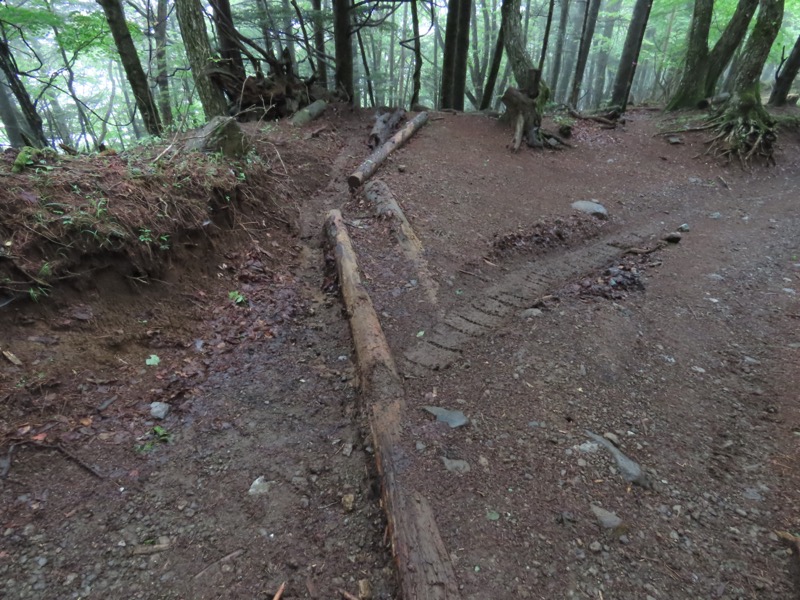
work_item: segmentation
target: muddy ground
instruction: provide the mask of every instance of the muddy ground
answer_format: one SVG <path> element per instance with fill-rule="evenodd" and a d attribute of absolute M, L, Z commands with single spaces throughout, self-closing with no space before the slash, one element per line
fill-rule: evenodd
<path fill-rule="evenodd" d="M 342 207 L 366 282 L 405 382 L 408 407 L 403 432 L 407 480 L 430 500 L 464 598 L 793 598 L 797 559 L 778 532 L 800 533 L 797 394 L 800 351 L 800 168 L 797 134 L 784 134 L 776 168 L 743 171 L 703 159 L 703 137 L 687 135 L 675 146 L 655 134 L 677 124 L 652 111 L 632 112 L 625 127 L 611 131 L 576 123 L 573 150 L 509 153 L 509 131 L 482 116 L 438 114 L 377 173 L 395 194 L 425 248 L 422 264 L 409 262 L 395 244 L 389 223 L 375 218 L 363 194 L 348 194 L 345 177 L 365 155 L 371 116 L 337 109 L 299 134 L 283 124 L 259 131 L 257 175 L 220 182 L 236 190 L 234 216 L 216 220 L 213 234 L 174 236 L 160 271 L 131 252 L 87 257 L 88 275 L 55 283 L 44 299 L 7 291 L 0 315 L 0 343 L 20 364 L 1 358 L 0 389 L 4 479 L 0 480 L 0 588 L 8 598 L 271 598 L 285 581 L 284 598 L 333 598 L 369 587 L 375 599 L 398 596 L 369 439 L 361 414 L 350 337 L 319 232 L 327 210 Z M 626 482 L 610 450 L 585 432 L 608 438 L 645 470 L 640 482 Z M 420 408 L 429 405 L 462 411 L 470 424 L 453 430 Z M 606 205 L 608 221 L 575 214 L 569 204 L 592 198 Z M 135 185 L 140 172 L 120 167 L 105 186 Z M 24 175 L 4 175 L 5 189 L 41 190 Z M 657 241 L 685 224 L 681 242 L 662 248 Z M 165 419 L 151 417 L 152 401 L 170 405 Z M 41 274 L 42 258 L 31 255 L 24 272 Z M 80 259 L 61 255 L 68 273 L 78 272 Z M 34 218 L 24 224 L 41 233 L 42 223 Z"/>

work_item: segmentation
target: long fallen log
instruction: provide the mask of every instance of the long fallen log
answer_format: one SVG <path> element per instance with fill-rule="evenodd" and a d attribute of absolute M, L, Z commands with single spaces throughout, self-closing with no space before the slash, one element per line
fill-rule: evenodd
<path fill-rule="evenodd" d="M 295 113 L 290 120 L 291 124 L 297 126 L 301 126 L 306 124 L 320 116 L 325 111 L 327 104 L 325 101 L 320 99 L 312 103 Z"/>
<path fill-rule="evenodd" d="M 363 184 L 377 169 L 384 160 L 395 150 L 403 145 L 420 128 L 428 121 L 428 112 L 423 112 L 419 114 L 385 143 L 374 151 L 369 156 L 348 178 L 348 183 L 351 190 L 355 190 Z"/>
<path fill-rule="evenodd" d="M 424 497 L 402 485 L 398 478 L 410 460 L 402 450 L 400 437 L 405 401 L 403 386 L 370 298 L 361 281 L 356 256 L 340 212 L 332 209 L 325 221 L 325 230 L 328 240 L 334 248 L 339 282 L 355 345 L 360 387 L 364 400 L 376 454 L 377 467 L 381 482 L 383 507 L 387 517 L 402 596 L 407 600 L 458 600 L 460 596 L 454 571 L 428 502 Z"/>
<path fill-rule="evenodd" d="M 384 144 L 392 134 L 399 124 L 405 117 L 405 111 L 401 107 L 393 110 L 387 109 L 376 116 L 376 121 L 368 139 L 368 146 L 372 151 Z"/>
<path fill-rule="evenodd" d="M 364 188 L 366 197 L 373 205 L 378 216 L 392 219 L 395 224 L 393 228 L 395 236 L 404 254 L 414 265 L 419 275 L 420 284 L 432 305 L 437 303 L 438 283 L 431 277 L 427 262 L 423 256 L 423 246 L 404 213 L 391 190 L 385 182 L 378 179 L 368 182 Z"/>

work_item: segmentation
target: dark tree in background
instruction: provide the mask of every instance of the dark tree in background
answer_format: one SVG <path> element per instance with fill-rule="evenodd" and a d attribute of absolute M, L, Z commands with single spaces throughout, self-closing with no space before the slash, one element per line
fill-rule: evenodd
<path fill-rule="evenodd" d="M 354 103 L 355 95 L 353 64 L 352 30 L 351 15 L 351 0 L 333 0 L 334 30 L 334 36 L 336 67 L 336 82 L 337 88 L 346 94 L 350 103 Z"/>
<path fill-rule="evenodd" d="M 109 27 L 117 48 L 124 69 L 135 99 L 136 105 L 143 120 L 148 133 L 154 136 L 160 136 L 162 127 L 157 108 L 151 90 L 128 28 L 121 0 L 97 0 L 98 4 L 103 8 Z"/>
<path fill-rule="evenodd" d="M 630 90 L 649 17 L 652 4 L 652 0 L 636 0 L 632 17 L 627 33 L 615 79 L 612 95 L 611 104 L 624 112 L 627 106 Z"/>
<path fill-rule="evenodd" d="M 800 70 L 800 36 L 798 36 L 789 57 L 782 64 L 779 68 L 776 77 L 776 81 L 769 99 L 768 104 L 772 106 L 783 106 L 786 102 L 790 89 Z"/>
<path fill-rule="evenodd" d="M 37 110 L 35 105 L 19 76 L 19 71 L 6 39 L 0 39 L 0 69 L 3 73 L 11 91 L 18 102 L 23 116 L 31 133 L 28 143 L 31 145 L 44 147 L 49 144 L 43 130 L 43 121 Z M 22 127 L 17 129 L 22 132 Z"/>

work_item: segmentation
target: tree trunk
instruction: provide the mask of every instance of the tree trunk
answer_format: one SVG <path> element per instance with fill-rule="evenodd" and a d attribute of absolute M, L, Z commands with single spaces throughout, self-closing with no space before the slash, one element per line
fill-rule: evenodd
<path fill-rule="evenodd" d="M 270 57 L 276 58 L 272 40 L 273 39 L 272 24 L 268 9 L 267 0 L 256 0 L 256 7 L 258 14 L 259 23 L 264 42 L 264 47 Z"/>
<path fill-rule="evenodd" d="M 776 81 L 769 99 L 768 104 L 772 106 L 782 106 L 786 104 L 787 97 L 800 68 L 800 35 L 798 37 L 788 59 L 782 65 L 776 77 Z"/>
<path fill-rule="evenodd" d="M 550 0 L 544 35 L 542 43 L 539 63 L 538 67 L 541 72 L 543 71 L 546 55 L 548 48 L 555 2 L 555 0 Z"/>
<path fill-rule="evenodd" d="M 124 79 L 124 74 L 120 65 L 116 62 L 113 62 L 118 66 L 120 86 L 123 91 L 123 96 L 130 121 L 129 122 L 135 138 L 138 140 L 143 137 L 137 118 L 137 111 L 135 103 L 131 101 L 128 86 L 125 85 Z M 113 69 L 109 72 L 112 78 L 113 76 Z M 91 150 L 90 149 L 87 142 L 87 151 Z"/>
<path fill-rule="evenodd" d="M 464 111 L 464 104 L 466 85 L 467 67 L 469 50 L 470 21 L 472 16 L 471 5 L 473 0 L 460 0 L 457 41 L 453 87 L 453 108 L 460 111 Z"/>
<path fill-rule="evenodd" d="M 718 134 L 709 150 L 716 149 L 717 155 L 730 157 L 737 156 L 743 163 L 755 155 L 763 156 L 768 162 L 774 162 L 772 155 L 774 143 L 777 137 L 774 128 L 774 122 L 761 103 L 760 77 L 771 48 L 780 29 L 784 10 L 784 0 L 760 0 L 759 11 L 754 28 L 744 48 L 740 67 L 736 77 L 733 96 L 724 109 L 721 115 L 712 121 L 717 124 Z"/>
<path fill-rule="evenodd" d="M 433 106 L 440 107 L 440 91 L 441 75 L 439 72 L 439 53 L 441 32 L 436 17 L 436 12 L 432 10 L 432 15 L 434 34 L 434 47 L 433 70 L 433 84 Z"/>
<path fill-rule="evenodd" d="M 564 43 L 566 36 L 566 32 L 568 21 L 570 4 L 570 0 L 560 0 L 560 15 L 557 42 L 553 59 L 553 64 L 550 83 L 552 89 L 556 89 L 560 77 Z"/>
<path fill-rule="evenodd" d="M 503 38 L 507 57 L 519 90 L 527 90 L 529 82 L 529 74 L 535 67 L 533 62 L 527 54 L 522 35 L 522 28 L 520 12 L 521 0 L 503 0 L 501 11 L 502 15 L 502 28 L 504 32 Z"/>
<path fill-rule="evenodd" d="M 26 145 L 23 136 L 23 128 L 17 111 L 10 97 L 5 81 L 4 73 L 0 73 L 0 119 L 4 126 L 6 136 L 12 148 L 20 148 Z"/>
<path fill-rule="evenodd" d="M 321 0 L 312 0 L 312 7 L 314 11 L 313 25 L 314 31 L 314 44 L 317 57 L 317 82 L 322 88 L 327 88 L 327 71 L 325 54 L 324 26 Z"/>
<path fill-rule="evenodd" d="M 652 0 L 636 0 L 631 21 L 629 25 L 618 69 L 616 74 L 611 103 L 623 112 L 626 110 L 631 85 L 635 74 L 636 65 L 647 25 L 652 4 Z"/>
<path fill-rule="evenodd" d="M 610 54 L 610 46 L 615 24 L 619 17 L 618 13 L 621 6 L 621 0 L 611 0 L 611 4 L 607 8 L 609 14 L 606 18 L 602 34 L 603 38 L 603 45 L 598 54 L 594 90 L 593 94 L 595 105 L 599 105 L 605 97 L 606 79 Z"/>
<path fill-rule="evenodd" d="M 3 72 L 6 80 L 19 105 L 33 138 L 28 141 L 30 145 L 45 147 L 49 144 L 43 130 L 43 124 L 41 116 L 37 112 L 36 107 L 19 77 L 19 72 L 9 47 L 5 39 L 0 39 L 0 68 Z"/>
<path fill-rule="evenodd" d="M 367 59 L 366 51 L 363 42 L 360 30 L 357 30 L 356 34 L 362 59 L 363 66 L 368 89 L 368 95 L 373 108 L 376 106 L 375 97 L 372 80 Z"/>
<path fill-rule="evenodd" d="M 158 0 L 157 5 L 157 13 L 154 31 L 156 43 L 156 66 L 157 70 L 156 81 L 158 88 L 158 105 L 165 127 L 170 128 L 173 123 L 173 118 L 171 106 L 168 73 L 167 50 L 167 32 L 168 10 L 168 0 Z"/>
<path fill-rule="evenodd" d="M 490 107 L 498 75 L 502 60 L 504 45 L 504 39 L 502 23 L 501 24 L 498 33 L 491 65 L 485 86 L 484 85 L 483 95 L 479 106 L 480 110 L 485 110 Z"/>
<path fill-rule="evenodd" d="M 355 99 L 353 57 L 350 6 L 350 0 L 333 0 L 334 28 L 335 55 L 336 61 L 336 87 L 346 94 L 349 103 L 353 103 Z"/>
<path fill-rule="evenodd" d="M 677 90 L 666 107 L 667 111 L 690 107 L 695 108 L 701 100 L 705 98 L 705 85 L 708 69 L 708 39 L 713 11 L 714 0 L 695 0 L 683 73 Z"/>
<path fill-rule="evenodd" d="M 291 64 L 293 65 L 297 64 L 295 46 L 292 39 L 293 34 L 292 25 L 292 12 L 290 8 L 289 0 L 282 0 L 283 23 L 284 45 L 284 50 L 288 52 L 289 57 L 291 57 Z"/>
<path fill-rule="evenodd" d="M 566 51 L 563 55 L 562 62 L 561 77 L 557 87 L 554 91 L 554 100 L 561 102 L 568 102 L 568 90 L 574 74 L 574 70 L 577 60 L 579 37 L 578 33 L 582 15 L 581 14 L 579 3 L 575 3 L 572 7 L 572 14 L 568 30 L 569 34 L 566 43 Z M 587 2 L 590 0 L 583 0 Z"/>
<path fill-rule="evenodd" d="M 235 28 L 231 11 L 230 0 L 211 0 L 210 4 L 213 10 L 213 18 L 218 40 L 222 63 L 226 69 L 230 71 L 237 80 L 245 80 L 245 74 L 244 65 L 236 36 Z"/>
<path fill-rule="evenodd" d="M 411 0 L 412 25 L 414 38 L 414 55 L 415 63 L 413 75 L 413 87 L 410 102 L 411 107 L 419 103 L 419 99 L 421 86 L 421 78 L 422 62 L 421 43 L 419 25 L 418 9 L 416 0 Z"/>
<path fill-rule="evenodd" d="M 98 4 L 103 8 L 109 27 L 124 68 L 139 111 L 149 134 L 155 136 L 161 136 L 161 124 L 157 109 L 145 74 L 131 36 L 125 16 L 121 0 L 97 0 Z"/>
<path fill-rule="evenodd" d="M 185 46 L 195 86 L 203 108 L 205 117 L 207 121 L 216 116 L 222 116 L 227 114 L 227 105 L 221 88 L 211 79 L 209 71 L 214 65 L 211 49 L 207 35 L 200 0 L 176 0 L 175 5 L 182 38 Z"/>
<path fill-rule="evenodd" d="M 579 47 L 575 73 L 570 98 L 570 104 L 577 108 L 583 78 L 595 30 L 600 4 L 600 0 L 587 0 L 587 4 Z"/>
<path fill-rule="evenodd" d="M 750 23 L 758 5 L 758 0 L 739 0 L 734 14 L 720 37 L 708 55 L 708 66 L 704 94 L 707 97 L 713 96 L 717 83 L 723 72 L 733 57 L 737 49 L 741 44 L 747 32 Z"/>
<path fill-rule="evenodd" d="M 406 47 L 405 43 L 408 17 L 408 4 L 404 2 L 403 9 L 402 24 L 400 32 L 400 48 L 401 46 L 400 57 L 399 72 L 397 80 L 397 89 L 395 93 L 398 106 L 403 106 L 405 101 L 405 95 L 407 80 L 405 76 L 406 54 Z"/>
<path fill-rule="evenodd" d="M 442 69 L 440 108 L 453 108 L 454 98 L 455 71 L 459 18 L 459 13 L 461 4 L 461 0 L 449 0 L 446 25 Z"/>

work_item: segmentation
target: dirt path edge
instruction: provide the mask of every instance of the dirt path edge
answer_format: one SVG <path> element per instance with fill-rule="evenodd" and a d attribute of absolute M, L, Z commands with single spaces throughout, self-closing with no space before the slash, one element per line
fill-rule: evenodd
<path fill-rule="evenodd" d="M 452 600 L 460 597 L 454 571 L 434 518 L 433 510 L 423 496 L 401 484 L 402 472 L 410 462 L 399 442 L 405 403 L 404 390 L 390 350 L 369 296 L 361 282 L 357 259 L 340 211 L 331 210 L 325 222 L 325 234 L 334 251 L 340 287 L 356 350 L 356 360 L 363 405 L 369 420 L 382 492 L 382 502 L 387 518 L 400 589 L 407 600 Z"/>

